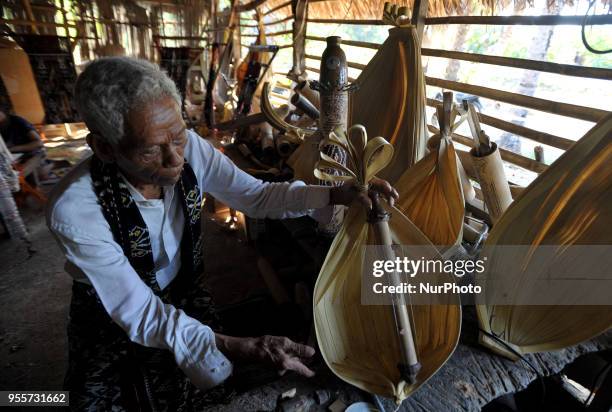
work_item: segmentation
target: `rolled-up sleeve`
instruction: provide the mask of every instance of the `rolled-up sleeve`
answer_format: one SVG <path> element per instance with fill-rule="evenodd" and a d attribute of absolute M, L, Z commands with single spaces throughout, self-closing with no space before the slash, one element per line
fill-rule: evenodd
<path fill-rule="evenodd" d="M 217 150 L 208 142 L 196 136 L 190 148 L 198 153 L 191 153 L 200 167 L 196 167 L 200 171 L 204 190 L 233 208 L 243 212 L 250 217 L 261 218 L 289 218 L 302 216 L 313 212 L 329 205 L 329 187 L 325 186 L 307 185 L 301 181 L 274 183 L 264 182 L 244 172 L 222 153 Z"/>
<path fill-rule="evenodd" d="M 141 279 L 130 264 L 120 247 L 112 238 L 110 231 L 101 225 L 86 225 L 87 233 L 80 227 L 65 223 L 53 218 L 48 223 L 70 263 L 78 267 L 87 277 L 95 289 L 109 315 L 127 334 L 132 341 L 145 346 L 170 350 L 173 353 L 177 364 L 196 386 L 202 389 L 211 388 L 226 379 L 232 372 L 231 362 L 216 348 L 214 333 L 210 328 L 171 305 L 164 304 Z"/>

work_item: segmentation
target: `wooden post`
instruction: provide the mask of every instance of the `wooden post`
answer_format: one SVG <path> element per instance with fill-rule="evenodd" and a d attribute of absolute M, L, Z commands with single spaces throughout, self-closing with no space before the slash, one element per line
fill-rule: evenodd
<path fill-rule="evenodd" d="M 95 45 L 96 49 L 99 48 L 100 44 L 99 43 L 100 41 L 98 33 L 96 20 L 95 16 L 95 12 L 93 7 L 93 3 L 90 3 L 89 6 L 91 15 L 91 19 L 93 26 L 93 32 L 95 39 Z"/>
<path fill-rule="evenodd" d="M 412 13 L 411 24 L 415 26 L 419 40 L 419 46 L 422 44 L 424 28 L 425 19 L 427 15 L 428 9 L 428 0 L 414 0 L 414 3 Z"/>
<path fill-rule="evenodd" d="M 164 12 L 163 3 L 160 2 L 159 5 L 161 20 L 161 30 L 162 36 L 165 36 L 165 26 L 163 14 Z"/>
<path fill-rule="evenodd" d="M 534 157 L 537 162 L 544 163 L 544 147 L 540 145 L 534 147 Z"/>
<path fill-rule="evenodd" d="M 23 6 L 26 12 L 28 19 L 32 22 L 31 27 L 33 33 L 35 34 L 39 34 L 38 27 L 34 24 L 35 20 L 32 10 L 31 5 L 29 0 L 23 0 Z"/>
<path fill-rule="evenodd" d="M 293 65 L 291 72 L 296 78 L 302 75 L 306 71 L 305 56 L 305 44 L 307 28 L 307 20 L 308 0 L 292 0 L 291 5 L 294 18 L 292 31 L 293 35 L 292 39 L 293 43 Z"/>
<path fill-rule="evenodd" d="M 65 31 L 65 37 L 70 38 L 69 28 L 68 26 L 66 10 L 66 4 L 64 0 L 61 0 L 61 10 L 63 26 Z"/>

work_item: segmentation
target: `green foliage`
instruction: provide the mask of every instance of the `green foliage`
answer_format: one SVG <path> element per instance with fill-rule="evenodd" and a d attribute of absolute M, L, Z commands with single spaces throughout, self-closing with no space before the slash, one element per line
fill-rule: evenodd
<path fill-rule="evenodd" d="M 486 53 L 487 49 L 497 43 L 500 39 L 500 32 L 497 28 L 492 30 L 483 26 L 474 26 L 469 32 L 464 45 L 464 51 L 472 53 L 477 53 L 479 54 Z"/>

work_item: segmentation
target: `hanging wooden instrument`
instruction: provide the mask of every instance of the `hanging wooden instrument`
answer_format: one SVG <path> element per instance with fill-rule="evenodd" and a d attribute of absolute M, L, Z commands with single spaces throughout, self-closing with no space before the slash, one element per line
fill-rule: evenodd
<path fill-rule="evenodd" d="M 369 392 L 395 398 L 398 403 L 407 397 L 435 373 L 451 355 L 458 341 L 461 321 L 461 307 L 457 296 L 451 297 L 448 304 L 424 305 L 411 305 L 405 304 L 404 308 L 380 305 L 361 305 L 362 274 L 365 268 L 365 246 L 391 242 L 395 245 L 421 245 L 431 257 L 439 257 L 438 251 L 415 225 L 397 209 L 380 202 L 385 214 L 389 213 L 387 239 L 384 243 L 375 222 L 368 223 L 365 209 L 357 203 L 350 206 L 340 231 L 335 238 L 316 282 L 314 293 L 314 316 L 316 333 L 321 353 L 330 369 L 343 380 Z M 355 184 L 360 190 L 367 191 L 370 180 L 392 160 L 394 147 L 381 137 L 367 139 L 365 128 L 354 125 L 347 134 L 338 129 L 325 140 L 325 144 L 337 145 L 348 153 L 347 166 L 342 165 L 323 153 L 314 172 L 319 179 Z M 414 360 L 408 359 L 406 350 L 411 345 L 403 341 L 400 331 L 407 326 L 413 339 Z M 410 365 L 416 359 L 422 368 L 413 368 L 413 383 L 410 376 L 400 365 Z M 409 321 L 395 321 L 397 308 L 410 315 Z M 332 169 L 339 173 L 328 173 Z M 451 277 L 445 276 L 447 282 Z"/>
<path fill-rule="evenodd" d="M 612 243 L 612 114 L 602 120 L 568 150 L 544 172 L 513 202 L 493 228 L 484 246 L 483 255 L 488 261 L 482 286 L 492 300 L 496 294 L 509 294 L 514 302 L 537 302 L 543 300 L 542 291 L 531 287 L 538 281 L 547 281 L 561 270 L 570 265 L 578 273 L 591 273 L 601 268 L 602 262 L 588 255 L 602 245 L 609 248 Z M 478 305 L 477 309 L 481 330 L 481 343 L 507 357 L 517 359 L 517 354 L 556 350 L 574 345 L 604 332 L 612 326 L 612 306 L 595 305 L 593 294 L 608 296 L 612 279 L 609 268 L 603 272 L 607 277 L 560 293 L 548 288 L 543 293 L 560 301 L 554 305 Z M 515 286 L 511 290 L 496 288 L 490 274 L 499 273 L 499 265 L 508 266 L 508 245 L 524 245 L 515 256 L 510 257 L 514 269 L 509 280 Z M 544 265 L 538 266 L 537 257 L 539 249 L 554 247 L 554 254 Z M 585 245 L 585 253 L 577 256 L 571 249 Z M 603 255 L 603 259 L 609 261 L 609 251 Z M 578 302 L 572 306 L 568 305 L 571 301 Z"/>

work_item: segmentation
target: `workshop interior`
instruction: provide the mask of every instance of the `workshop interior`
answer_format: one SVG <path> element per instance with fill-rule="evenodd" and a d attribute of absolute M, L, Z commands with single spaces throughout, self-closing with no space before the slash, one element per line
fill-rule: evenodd
<path fill-rule="evenodd" d="M 97 0 L 1 0 L 0 11 L 0 405 L 21 410 L 31 406 L 83 411 L 273 411 L 292 412 L 423 411 L 612 411 L 612 2 L 605 0 Z M 180 165 L 172 184 L 158 184 L 146 172 L 160 155 L 160 175 Z M 198 279 L 190 286 L 181 285 L 190 270 Z M 122 136 L 109 137 L 107 130 L 118 123 Z M 195 316 L 191 305 L 206 307 L 206 316 Z"/>

